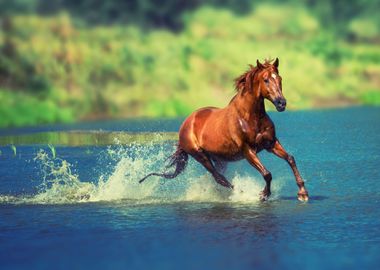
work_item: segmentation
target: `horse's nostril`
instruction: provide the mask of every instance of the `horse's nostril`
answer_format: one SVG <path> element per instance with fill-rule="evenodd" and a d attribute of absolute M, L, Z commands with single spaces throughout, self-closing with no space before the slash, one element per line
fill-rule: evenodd
<path fill-rule="evenodd" d="M 275 102 L 273 102 L 276 107 L 277 110 L 281 112 L 285 110 L 286 106 L 286 99 L 284 98 L 278 98 L 273 101 Z"/>
<path fill-rule="evenodd" d="M 275 102 L 274 102 L 276 106 L 285 107 L 286 105 L 286 100 L 284 99 L 276 99 Z"/>

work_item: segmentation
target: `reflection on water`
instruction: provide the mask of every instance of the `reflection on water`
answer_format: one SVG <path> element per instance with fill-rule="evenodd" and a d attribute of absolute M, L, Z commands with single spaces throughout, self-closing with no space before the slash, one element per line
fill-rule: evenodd
<path fill-rule="evenodd" d="M 315 196 L 310 196 L 312 202 L 313 201 L 320 201 L 329 199 L 330 198 L 326 196 L 322 196 L 314 195 Z M 296 200 L 298 199 L 292 196 L 280 196 L 279 199 L 284 200 Z"/>
<path fill-rule="evenodd" d="M 157 133 L 147 132 L 115 132 L 93 131 L 62 131 L 58 132 L 42 132 L 18 135 L 10 135 L 0 136 L 0 145 L 10 145 L 15 148 L 14 144 L 19 145 L 29 145 L 33 144 L 42 145 L 50 145 L 79 146 L 87 146 L 85 145 L 93 146 L 97 145 L 102 146 L 118 144 L 142 143 L 146 143 L 154 141 L 156 142 L 171 141 L 176 141 L 178 137 L 177 132 L 161 132 Z"/>
<path fill-rule="evenodd" d="M 226 234 L 221 238 L 229 238 L 233 235 L 237 243 L 245 243 L 248 236 L 251 242 L 258 241 L 263 238 L 269 238 L 276 239 L 276 235 L 278 234 L 277 219 L 271 210 L 273 203 L 261 203 L 257 203 L 252 205 L 221 204 L 213 205 L 206 205 L 202 207 L 196 206 L 186 207 L 186 210 L 179 209 L 175 212 L 191 226 L 195 227 L 204 226 L 208 227 L 212 230 L 213 228 L 223 234 Z"/>

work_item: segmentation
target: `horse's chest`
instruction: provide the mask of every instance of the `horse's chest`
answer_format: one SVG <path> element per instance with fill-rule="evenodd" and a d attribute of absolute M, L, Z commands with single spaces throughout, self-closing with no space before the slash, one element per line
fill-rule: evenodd
<path fill-rule="evenodd" d="M 268 130 L 263 130 L 257 133 L 254 139 L 251 143 L 251 145 L 259 151 L 263 149 L 269 149 L 273 145 L 274 137 L 272 130 L 270 130 L 266 129 Z"/>
<path fill-rule="evenodd" d="M 243 119 L 239 121 L 245 138 L 245 141 L 253 148 L 258 150 L 259 151 L 263 149 L 267 149 L 270 148 L 273 143 L 275 137 L 274 128 L 273 124 L 270 122 L 264 122 L 266 123 L 259 125 L 261 124 L 254 123 L 250 125 L 244 120 Z"/>

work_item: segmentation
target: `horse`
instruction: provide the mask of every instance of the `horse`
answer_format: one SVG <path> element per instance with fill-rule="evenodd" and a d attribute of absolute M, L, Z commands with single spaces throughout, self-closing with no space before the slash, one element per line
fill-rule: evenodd
<path fill-rule="evenodd" d="M 147 175 L 139 181 L 141 183 L 150 176 L 158 176 L 171 179 L 179 175 L 186 167 L 189 155 L 202 165 L 213 177 L 217 183 L 227 188 L 233 189 L 233 185 L 226 179 L 223 173 L 227 162 L 245 159 L 261 174 L 265 181 L 265 186 L 260 195 L 260 199 L 264 201 L 268 199 L 271 194 L 271 188 L 272 174 L 264 166 L 258 157 L 258 153 L 264 149 L 285 160 L 292 169 L 298 188 L 298 201 L 308 201 L 309 196 L 293 156 L 287 153 L 276 136 L 274 124 L 266 112 L 265 108 L 264 99 L 268 99 L 274 105 L 278 112 L 284 112 L 287 103 L 282 92 L 282 78 L 279 74 L 279 58 L 273 60 L 265 60 L 264 64 L 256 60 L 256 66 L 249 65 L 249 69 L 235 80 L 236 94 L 225 108 L 207 107 L 196 110 L 184 120 L 179 131 L 179 139 L 176 151 L 172 156 L 168 165 L 163 173 L 154 172 Z M 174 168 L 174 172 L 169 172 L 169 168 Z"/>

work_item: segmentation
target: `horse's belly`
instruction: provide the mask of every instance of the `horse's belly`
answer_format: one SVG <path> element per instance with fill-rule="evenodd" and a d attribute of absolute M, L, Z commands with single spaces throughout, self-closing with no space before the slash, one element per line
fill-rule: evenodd
<path fill-rule="evenodd" d="M 237 161 L 245 158 L 242 152 L 238 152 L 233 155 L 227 154 L 226 155 L 222 154 L 215 154 L 211 153 L 211 155 L 221 160 L 225 161 L 229 161 L 229 162 L 233 161 Z"/>
<path fill-rule="evenodd" d="M 241 153 L 241 148 L 237 145 L 230 138 L 226 138 L 226 134 L 217 130 L 212 133 L 208 134 L 203 132 L 200 145 L 202 149 L 214 155 L 216 155 L 225 159 L 230 159 L 235 160 Z"/>

